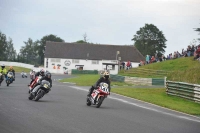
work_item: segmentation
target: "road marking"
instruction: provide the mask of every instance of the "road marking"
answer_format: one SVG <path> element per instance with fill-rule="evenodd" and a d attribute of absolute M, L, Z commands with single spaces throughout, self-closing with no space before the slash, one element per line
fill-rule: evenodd
<path fill-rule="evenodd" d="M 127 101 L 123 99 L 118 98 L 111 96 L 108 97 L 108 98 L 116 100 L 127 104 L 132 105 L 145 109 L 157 112 L 163 114 L 172 116 L 178 118 L 192 121 L 197 122 L 199 122 L 200 124 L 200 120 L 197 120 L 192 118 L 191 117 L 195 117 L 195 118 L 199 119 L 200 118 L 194 116 L 188 115 L 190 116 L 192 116 L 190 117 L 184 116 L 174 114 L 165 112 L 155 109 L 143 106 L 132 102 Z M 84 89 L 80 87 L 74 86 L 68 86 L 75 89 L 85 91 L 89 91 L 86 89 Z M 185 115 L 187 115 L 186 113 Z"/>

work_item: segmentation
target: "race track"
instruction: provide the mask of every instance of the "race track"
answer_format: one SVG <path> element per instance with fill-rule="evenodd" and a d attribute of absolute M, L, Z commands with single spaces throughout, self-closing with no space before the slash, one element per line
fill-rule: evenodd
<path fill-rule="evenodd" d="M 16 81 L 7 87 L 4 81 L 0 87 L 0 133 L 200 133 L 200 118 L 188 115 L 163 108 L 150 104 L 118 95 L 111 93 L 111 95 L 105 100 L 100 108 L 96 108 L 93 106 L 88 107 L 86 104 L 86 95 L 89 87 L 82 87 L 67 83 L 60 83 L 56 80 L 71 76 L 65 75 L 52 75 L 52 80 L 54 78 L 52 91 L 51 91 L 37 102 L 28 100 L 28 89 L 27 85 L 31 80 L 28 78 L 21 78 L 20 74 L 17 72 Z"/>

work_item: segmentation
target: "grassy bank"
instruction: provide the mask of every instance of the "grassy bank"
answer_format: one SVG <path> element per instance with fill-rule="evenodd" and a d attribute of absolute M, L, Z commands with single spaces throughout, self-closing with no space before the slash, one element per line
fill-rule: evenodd
<path fill-rule="evenodd" d="M 196 84 L 200 84 L 200 76 L 198 73 L 200 70 L 200 62 L 196 60 L 193 60 L 193 57 L 181 57 L 181 58 L 169 60 L 161 62 L 149 64 L 138 68 L 131 69 L 127 71 L 121 70 L 119 73 L 119 75 L 135 77 L 154 78 L 167 76 L 167 80 L 174 81 L 184 82 Z M 139 71 L 137 74 L 136 71 L 142 68 L 143 69 L 149 70 L 149 72 L 145 72 Z M 167 73 L 166 75 L 159 76 L 159 71 L 160 70 Z M 153 71 L 158 72 L 153 75 L 149 75 L 150 71 L 151 73 Z"/>
<path fill-rule="evenodd" d="M 167 95 L 165 92 L 165 88 L 136 88 L 133 86 L 132 85 L 120 82 L 112 82 L 111 80 L 111 85 L 119 85 L 117 86 L 112 86 L 112 88 L 111 92 L 112 92 L 123 95 L 133 98 L 137 99 L 151 103 L 164 107 L 171 109 L 189 114 L 196 115 L 200 115 L 200 104 L 181 98 L 174 96 Z M 75 83 L 80 86 L 90 86 L 94 84 L 97 80 L 99 77 L 99 75 L 77 75 L 75 76 L 77 77 L 60 80 L 62 82 L 70 82 Z M 125 87 L 128 86 L 130 87 Z"/>

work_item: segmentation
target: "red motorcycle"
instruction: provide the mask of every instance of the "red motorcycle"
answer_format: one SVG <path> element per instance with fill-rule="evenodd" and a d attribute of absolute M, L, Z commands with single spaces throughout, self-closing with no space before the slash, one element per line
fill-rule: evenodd
<path fill-rule="evenodd" d="M 89 106 L 92 104 L 97 106 L 95 107 L 98 108 L 99 108 L 103 102 L 104 100 L 107 96 L 108 95 L 110 94 L 108 87 L 108 84 L 103 82 L 101 83 L 100 84 L 97 89 L 96 89 L 92 92 L 91 96 L 87 97 L 86 103 L 88 107 Z"/>
<path fill-rule="evenodd" d="M 31 84 L 29 88 L 29 93 L 33 90 L 31 89 L 35 89 L 33 87 L 35 86 L 42 77 L 41 76 L 37 76 L 33 82 Z"/>

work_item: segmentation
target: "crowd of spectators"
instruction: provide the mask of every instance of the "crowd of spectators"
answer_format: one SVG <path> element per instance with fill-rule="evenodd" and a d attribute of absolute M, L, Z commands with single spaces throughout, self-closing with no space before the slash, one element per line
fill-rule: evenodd
<path fill-rule="evenodd" d="M 193 46 L 195 45 L 190 46 L 190 44 L 185 51 L 183 48 L 181 52 L 176 51 L 173 53 L 171 53 L 165 57 L 165 55 L 163 55 L 160 57 L 157 56 L 157 54 L 150 56 L 152 55 L 146 55 L 145 59 L 147 60 L 143 61 L 141 59 L 139 66 L 140 66 L 156 62 L 161 62 L 167 60 L 174 59 L 182 57 L 187 57 L 194 56 L 194 60 L 199 60 L 200 62 L 200 44 L 197 46 Z"/>

